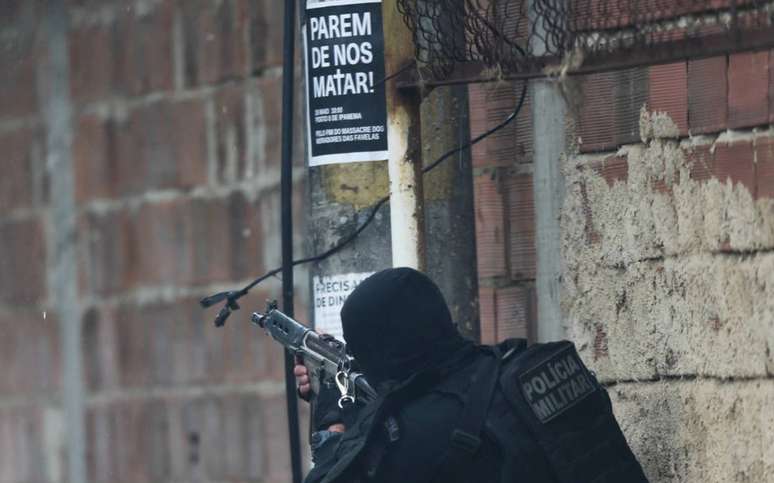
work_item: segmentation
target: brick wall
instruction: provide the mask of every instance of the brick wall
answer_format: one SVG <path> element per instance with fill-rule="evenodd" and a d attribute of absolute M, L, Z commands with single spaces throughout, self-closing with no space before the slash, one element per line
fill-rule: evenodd
<path fill-rule="evenodd" d="M 576 128 L 572 147 L 565 163 L 566 197 L 562 217 L 564 275 L 563 309 L 570 337 L 576 341 L 585 360 L 609 386 L 615 409 L 629 440 L 653 482 L 690 481 L 771 481 L 774 477 L 774 421 L 771 416 L 774 394 L 772 347 L 774 343 L 774 254 L 774 181 L 772 177 L 774 53 L 752 52 L 700 60 L 586 76 L 576 86 L 581 95 L 572 115 Z"/>
<path fill-rule="evenodd" d="M 536 316 L 535 287 L 535 274 L 536 266 L 534 208 L 532 184 L 532 126 L 529 95 L 514 122 L 475 145 L 472 150 L 473 162 L 476 238 L 479 284 L 480 330 L 482 343 L 490 343 L 510 337 L 531 337 Z M 516 109 L 522 90 L 522 82 L 495 85 L 473 84 L 469 87 L 470 117 L 470 137 L 475 137 L 504 121 Z"/>
<path fill-rule="evenodd" d="M 279 174 L 281 97 L 282 9 L 272 1 L 72 0 L 67 1 L 73 174 L 77 232 L 71 241 L 77 260 L 77 288 L 85 389 L 86 463 L 90 482 L 186 481 L 289 481 L 281 350 L 247 323 L 248 312 L 279 296 L 279 282 L 269 281 L 247 299 L 223 330 L 212 327 L 215 310 L 201 311 L 196 300 L 215 291 L 240 287 L 280 262 Z M 0 482 L 64 481 L 67 477 L 61 358 L 62 334 L 52 294 L 58 281 L 48 273 L 53 252 L 52 208 L 62 201 L 51 198 L 46 146 L 46 90 L 53 81 L 40 74 L 47 57 L 46 8 L 39 2 L 5 2 L 0 9 L 0 181 L 0 360 Z M 306 315 L 306 271 L 299 270 L 297 314 Z M 303 176 L 296 183 L 296 227 L 302 227 Z M 297 171 L 303 175 L 303 138 L 297 137 Z"/>

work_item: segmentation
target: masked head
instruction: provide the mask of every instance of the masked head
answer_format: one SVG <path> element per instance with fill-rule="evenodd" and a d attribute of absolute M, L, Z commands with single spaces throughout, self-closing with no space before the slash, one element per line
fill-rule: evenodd
<path fill-rule="evenodd" d="M 341 313 L 344 335 L 349 350 L 358 362 L 371 382 L 377 384 L 389 380 L 400 381 L 422 370 L 442 365 L 467 343 L 460 335 L 453 323 L 447 306 L 439 289 L 426 275 L 409 268 L 386 269 L 367 278 L 353 291 L 344 304 Z"/>

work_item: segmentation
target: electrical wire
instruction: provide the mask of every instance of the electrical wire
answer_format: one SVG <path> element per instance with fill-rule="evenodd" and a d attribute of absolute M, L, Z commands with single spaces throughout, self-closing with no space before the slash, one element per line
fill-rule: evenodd
<path fill-rule="evenodd" d="M 199 301 L 201 305 L 206 308 L 225 300 L 226 303 L 214 321 L 217 326 L 222 326 L 232 311 L 239 309 L 237 300 L 248 293 L 251 289 L 268 278 L 275 276 L 282 271 L 282 266 L 265 273 L 240 290 L 234 291 L 221 292 L 204 298 Z M 429 172 L 451 156 L 472 146 L 510 124 L 518 115 L 523 106 L 527 92 L 528 82 L 525 80 L 519 100 L 513 112 L 503 121 L 467 142 L 445 153 L 421 170 L 423 174 Z M 321 261 L 342 250 L 358 237 L 371 223 L 380 209 L 389 199 L 389 194 L 375 203 L 363 223 L 354 231 L 342 239 L 335 245 L 321 254 L 293 261 L 292 266 Z M 414 64 L 410 64 L 383 79 L 378 83 L 384 82 L 406 70 Z"/>

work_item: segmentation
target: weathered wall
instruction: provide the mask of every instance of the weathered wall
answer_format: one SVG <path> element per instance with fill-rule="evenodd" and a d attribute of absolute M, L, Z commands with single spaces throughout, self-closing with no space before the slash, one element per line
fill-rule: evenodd
<path fill-rule="evenodd" d="M 591 76 L 565 87 L 574 111 L 575 142 L 565 161 L 566 195 L 562 218 L 564 277 L 563 309 L 569 338 L 574 339 L 587 363 L 609 387 L 616 411 L 630 442 L 653 482 L 685 482 L 774 481 L 774 358 L 774 131 L 771 126 L 774 71 L 770 52 L 744 54 Z"/>
<path fill-rule="evenodd" d="M 280 262 L 279 178 L 282 29 L 282 10 L 276 1 L 66 0 L 66 50 L 51 52 L 48 2 L 10 1 L 0 5 L 0 294 L 0 482 L 62 482 L 71 474 L 67 456 L 77 420 L 65 411 L 68 392 L 82 384 L 85 477 L 91 482 L 198 481 L 289 481 L 281 350 L 247 323 L 250 311 L 279 296 L 279 283 L 271 280 L 249 297 L 223 330 L 212 327 L 215 310 L 201 311 L 196 300 L 215 291 L 240 287 Z M 64 332 L 78 338 L 83 372 L 78 380 L 63 381 Z M 72 147 L 67 154 L 72 163 L 52 166 L 52 126 L 59 126 Z M 299 135 L 296 152 L 298 170 L 296 226 L 300 227 L 304 189 L 303 142 Z M 57 208 L 72 201 L 73 235 L 58 233 Z M 70 251 L 77 259 L 74 276 L 63 280 L 55 262 Z M 296 313 L 304 316 L 307 286 L 303 269 L 295 276 L 300 293 Z M 76 287 L 74 298 L 65 301 L 72 319 L 62 323 L 61 287 Z M 74 181 L 68 201 L 53 187 L 65 175 Z M 51 62 L 63 64 L 70 71 L 66 78 L 49 77 Z M 64 102 L 72 115 L 56 119 L 52 102 Z M 52 86 L 68 87 L 57 100 L 51 98 Z"/>

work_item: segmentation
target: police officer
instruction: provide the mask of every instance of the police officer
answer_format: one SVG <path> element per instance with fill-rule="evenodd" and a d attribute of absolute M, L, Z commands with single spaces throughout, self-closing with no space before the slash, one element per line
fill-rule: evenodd
<path fill-rule="evenodd" d="M 424 274 L 409 268 L 383 270 L 364 280 L 347 299 L 341 312 L 344 335 L 349 350 L 372 385 L 378 390 L 379 398 L 367 407 L 336 411 L 333 396 L 318 402 L 313 448 L 315 465 L 306 482 L 347 482 L 364 481 L 422 483 L 434 481 L 451 481 L 440 469 L 449 450 L 450 432 L 464 410 L 467 394 L 481 349 L 463 338 L 457 330 L 438 287 Z M 468 466 L 479 482 L 496 481 L 499 470 L 499 454 L 495 444 L 487 441 Z M 300 394 L 307 397 L 311 388 L 304 365 L 294 367 Z"/>
<path fill-rule="evenodd" d="M 426 276 L 410 268 L 382 270 L 363 281 L 346 300 L 341 315 L 346 345 L 379 397 L 364 407 L 337 408 L 335 388 L 320 391 L 317 396 L 312 447 L 315 466 L 307 477 L 306 483 L 407 482 L 489 483 L 494 482 L 549 483 L 648 483 L 641 467 L 633 455 L 615 419 L 607 392 L 586 367 L 570 342 L 560 341 L 526 347 L 526 341 L 513 339 L 493 347 L 476 345 L 460 336 L 438 287 Z M 298 364 L 295 369 L 300 395 L 310 396 L 310 384 L 304 367 Z"/>

